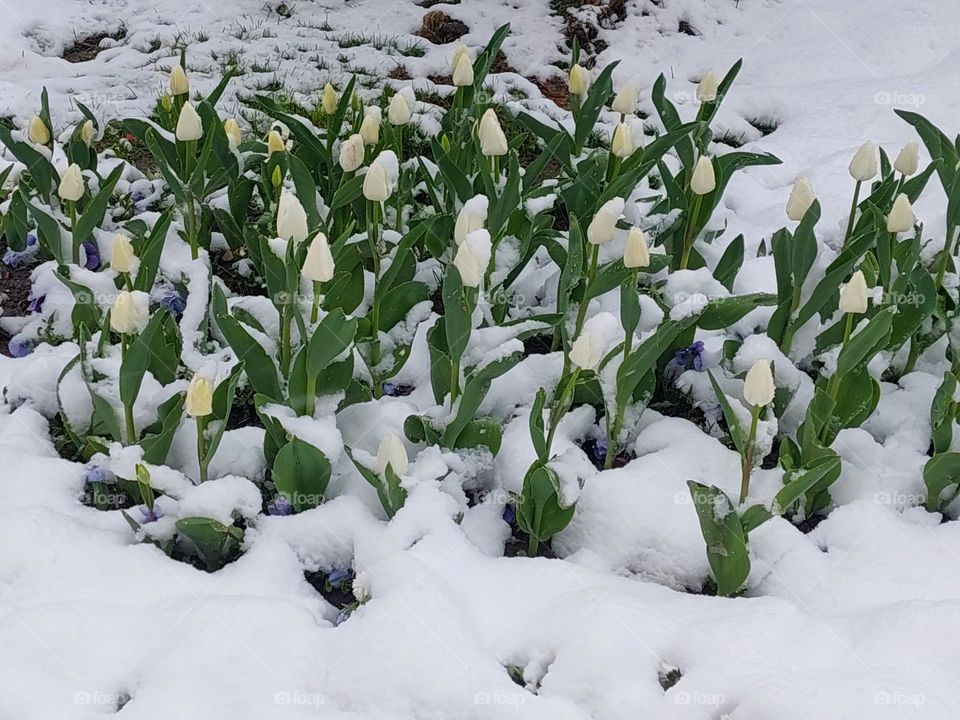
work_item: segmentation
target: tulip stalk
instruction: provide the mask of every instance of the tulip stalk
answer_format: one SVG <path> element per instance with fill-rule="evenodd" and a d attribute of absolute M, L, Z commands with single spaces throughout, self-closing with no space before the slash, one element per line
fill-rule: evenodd
<path fill-rule="evenodd" d="M 703 196 L 695 193 L 688 217 L 683 238 L 683 248 L 680 263 L 678 269 L 683 270 L 687 269 L 689 262 L 691 252 L 693 247 L 695 222 L 700 210 Z"/>
<path fill-rule="evenodd" d="M 378 285 L 380 276 L 381 262 L 378 240 L 378 225 L 380 221 L 381 213 L 380 201 L 367 200 L 367 234 L 372 258 L 374 281 L 373 303 L 371 311 L 371 365 L 375 366 L 379 364 L 381 357 L 380 341 L 379 336 L 380 302 L 378 295 Z M 379 392 L 375 386 L 375 395 L 379 396 Z"/>
<path fill-rule="evenodd" d="M 73 201 L 65 201 L 68 207 L 68 212 L 71 226 L 72 254 L 73 264 L 80 265 L 80 256 L 81 240 L 77 233 L 77 222 L 78 218 L 77 207 L 77 203 Z"/>
<path fill-rule="evenodd" d="M 841 353 L 848 342 L 852 333 L 854 317 L 855 313 L 847 312 L 845 320 L 844 333 L 843 339 L 841 345 Z M 828 395 L 835 400 L 839 387 L 840 377 L 835 371 L 834 374 L 830 377 L 827 388 Z"/>
<path fill-rule="evenodd" d="M 739 499 L 739 504 L 743 504 L 748 496 L 749 492 L 750 479 L 753 466 L 754 456 L 756 444 L 756 437 L 761 407 L 758 405 L 754 405 L 751 414 L 751 424 L 744 452 L 741 458 L 741 465 L 742 469 Z"/>
<path fill-rule="evenodd" d="M 133 403 L 124 403 L 124 416 L 127 441 L 128 445 L 133 445 L 137 440 L 133 410 Z M 121 368 L 125 361 L 129 348 L 129 342 L 126 332 L 121 335 Z"/>
<path fill-rule="evenodd" d="M 863 181 L 857 180 L 855 186 L 851 207 L 841 247 L 841 249 L 845 248 L 853 230 L 860 195 Z"/>
<path fill-rule="evenodd" d="M 207 423 L 207 415 L 195 417 L 196 422 L 198 462 L 199 472 L 199 479 L 201 483 L 205 482 L 208 477 L 208 467 L 209 463 L 206 457 L 206 441 L 205 434 Z"/>
<path fill-rule="evenodd" d="M 566 376 L 567 380 L 565 386 L 561 378 L 561 385 L 559 394 L 549 415 L 549 428 L 546 440 L 546 455 L 549 457 L 554 437 L 560 421 L 569 409 L 573 399 L 573 392 L 581 371 L 581 367 L 574 367 L 573 372 Z M 569 357 L 567 355 L 565 364 L 570 365 Z"/>
<path fill-rule="evenodd" d="M 611 469 L 615 460 L 619 437 L 622 428 L 624 407 L 617 403 L 613 423 L 607 425 L 607 446 L 604 461 L 604 469 Z M 631 267 L 629 276 L 621 287 L 621 294 L 628 292 L 636 292 L 638 270 Z M 622 356 L 622 362 L 626 361 L 632 350 L 633 330 L 626 330 Z M 621 316 L 625 315 L 622 310 Z M 620 305 L 623 307 L 623 300 Z"/>

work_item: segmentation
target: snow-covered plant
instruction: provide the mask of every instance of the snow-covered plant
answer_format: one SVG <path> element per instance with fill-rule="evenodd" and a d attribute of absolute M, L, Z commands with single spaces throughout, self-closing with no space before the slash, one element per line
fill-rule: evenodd
<path fill-rule="evenodd" d="M 404 504 L 407 494 L 406 490 L 401 483 L 401 479 L 408 470 L 409 460 L 402 440 L 393 434 L 387 434 L 381 439 L 374 465 L 370 467 L 351 455 L 354 465 L 361 475 L 376 491 L 382 507 L 387 517 L 392 518 Z"/>
<path fill-rule="evenodd" d="M 923 475 L 927 493 L 925 507 L 932 512 L 945 512 L 947 508 L 960 494 L 960 453 L 952 449 L 955 435 L 957 421 L 960 416 L 960 403 L 958 403 L 958 388 L 960 384 L 954 371 L 947 371 L 934 396 L 930 412 L 932 457 L 924 464 Z"/>

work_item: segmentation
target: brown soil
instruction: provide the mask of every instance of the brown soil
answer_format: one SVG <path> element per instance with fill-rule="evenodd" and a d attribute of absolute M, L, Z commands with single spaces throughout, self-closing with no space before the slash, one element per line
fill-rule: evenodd
<path fill-rule="evenodd" d="M 102 32 L 82 37 L 76 37 L 75 42 L 64 50 L 63 58 L 71 63 L 82 63 L 92 60 L 105 48 L 101 48 L 102 41 L 108 39 L 117 41 L 126 37 L 126 29 L 122 27 L 120 29 L 111 33 L 107 32 Z"/>
<path fill-rule="evenodd" d="M 445 44 L 453 42 L 469 32 L 469 27 L 461 21 L 454 18 L 439 10 L 431 10 L 423 16 L 421 27 L 416 34 L 435 44 Z"/>

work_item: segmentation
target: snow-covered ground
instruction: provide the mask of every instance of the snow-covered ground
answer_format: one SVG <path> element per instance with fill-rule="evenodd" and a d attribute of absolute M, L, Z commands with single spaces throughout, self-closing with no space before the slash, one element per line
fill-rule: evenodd
<path fill-rule="evenodd" d="M 452 459 L 425 452 L 417 464 L 423 478 L 392 522 L 379 520 L 369 487 L 339 487 L 322 507 L 296 516 L 255 518 L 238 561 L 211 575 L 172 560 L 151 545 L 135 544 L 124 518 L 81 505 L 84 467 L 58 458 L 40 410 L 57 399 L 40 395 L 0 418 L 0 718 L 64 720 L 115 715 L 134 720 L 169 718 L 543 719 L 683 719 L 954 718 L 960 707 L 960 653 L 952 642 L 960 623 L 960 526 L 917 507 L 930 437 L 927 417 L 940 372 L 923 362 L 898 385 L 887 384 L 877 414 L 860 429 L 842 431 L 836 445 L 845 469 L 832 494 L 838 507 L 808 535 L 778 517 L 750 535 L 753 566 L 747 597 L 726 600 L 691 593 L 709 573 L 703 540 L 685 482 L 696 479 L 734 493 L 739 481 L 739 456 L 686 420 L 644 413 L 631 464 L 586 479 L 572 524 L 552 543 L 562 560 L 502 556 L 508 528 L 501 519 L 505 491 L 469 509 L 435 479 L 456 468 Z M 648 86 L 663 71 L 675 102 L 692 101 L 696 79 L 744 57 L 743 70 L 715 123 L 749 148 L 772 152 L 785 162 L 738 174 L 713 221 L 746 238 L 748 259 L 783 221 L 783 205 L 797 175 L 809 177 L 825 210 L 820 239 L 839 244 L 853 187 L 846 167 L 856 147 L 869 138 L 895 153 L 915 132 L 892 113 L 894 106 L 920 111 L 953 135 L 960 115 L 960 14 L 951 0 L 836 2 L 829 0 L 628 0 L 626 20 L 598 33 L 606 43 L 597 65 L 619 60 L 616 79 L 639 78 L 642 108 L 652 115 Z M 260 0 L 234 0 L 229 3 L 39 0 L 10 7 L 0 34 L 0 110 L 22 125 L 49 87 L 55 123 L 66 127 L 72 96 L 108 117 L 152 108 L 175 56 L 170 43 L 186 41 L 193 82 L 209 89 L 230 57 L 247 69 L 226 98 L 276 82 L 306 99 L 327 81 L 361 69 L 381 77 L 401 63 L 414 78 L 448 72 L 450 49 L 413 36 L 425 10 L 409 0 L 290 2 L 290 18 Z M 508 61 L 521 75 L 548 77 L 563 58 L 562 23 L 545 1 L 467 0 L 438 6 L 471 28 L 462 41 L 480 47 L 504 21 L 514 29 L 503 47 Z M 525 415 L 509 416 L 560 371 L 544 357 L 496 381 L 484 409 L 509 421 L 494 471 L 499 489 L 516 491 L 532 456 Z M 337 418 L 345 443 L 371 452 L 385 429 L 400 434 L 404 417 L 416 410 L 417 395 L 352 407 Z M 0 357 L 0 382 L 10 399 L 50 386 L 65 358 L 39 351 L 19 361 Z M 356 570 L 355 591 L 369 599 L 346 621 L 305 581 L 303 571 Z M 89 63 L 68 64 L 59 55 L 76 37 L 122 27 L 126 36 Z M 217 454 L 226 474 L 263 463 L 242 431 L 232 431 Z M 916 209 L 932 238 L 943 238 L 944 198 L 933 181 Z M 772 261 L 747 260 L 738 291 L 773 290 Z M 180 500 L 215 517 L 224 499 L 197 487 Z M 496 89 L 521 88 L 539 106 L 537 87 L 516 74 L 495 77 Z M 594 420 L 573 412 L 557 443 L 558 452 Z M 761 470 L 755 480 L 757 497 L 770 498 L 780 482 L 777 472 Z M 350 41 L 357 33 L 377 34 L 381 49 Z M 233 500 L 247 491 L 237 478 L 224 492 Z M 413 42 L 424 50 L 422 58 L 398 53 Z M 753 125 L 777 127 L 765 137 Z"/>

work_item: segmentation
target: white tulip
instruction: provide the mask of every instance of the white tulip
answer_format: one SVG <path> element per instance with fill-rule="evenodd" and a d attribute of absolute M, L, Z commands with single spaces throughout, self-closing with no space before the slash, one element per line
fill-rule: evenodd
<path fill-rule="evenodd" d="M 717 95 L 719 90 L 719 77 L 712 71 L 708 71 L 702 78 L 697 86 L 696 93 L 697 100 L 702 103 L 713 102 L 717 99 Z"/>
<path fill-rule="evenodd" d="M 504 156 L 508 151 L 508 146 L 506 138 L 495 112 L 491 109 L 487 109 L 484 113 L 479 124 L 479 129 L 478 133 L 481 147 L 481 153 L 485 156 Z"/>
<path fill-rule="evenodd" d="M 451 70 L 455 71 L 460 60 L 464 55 L 472 64 L 472 56 L 470 50 L 462 43 L 458 43 L 452 56 L 451 63 Z"/>
<path fill-rule="evenodd" d="M 283 189 L 278 204 L 276 225 L 277 237 L 285 240 L 299 243 L 305 240 L 308 234 L 308 226 L 306 212 L 295 194 Z"/>
<path fill-rule="evenodd" d="M 201 119 L 191 103 L 188 101 L 183 104 L 176 127 L 176 139 L 183 142 L 190 141 L 195 141 L 201 139 L 203 135 L 203 129 Z"/>
<path fill-rule="evenodd" d="M 817 200 L 811 185 L 805 177 L 799 177 L 795 182 L 790 194 L 786 207 L 786 213 L 789 219 L 793 221 L 801 221 L 812 204 Z"/>
<path fill-rule="evenodd" d="M 213 389 L 212 384 L 208 378 L 195 374 L 191 379 L 187 391 L 185 405 L 186 413 L 192 417 L 204 417 L 212 414 Z"/>
<path fill-rule="evenodd" d="M 646 234 L 641 228 L 632 227 L 628 235 L 623 257 L 624 266 L 631 269 L 644 268 L 650 266 L 650 257 L 648 239 Z"/>
<path fill-rule="evenodd" d="M 91 147 L 95 138 L 95 130 L 93 120 L 86 119 L 80 127 L 79 136 L 81 140 L 87 147 Z"/>
<path fill-rule="evenodd" d="M 635 147 L 630 126 L 626 123 L 619 123 L 614 131 L 611 144 L 611 152 L 614 156 L 622 159 L 630 156 L 634 152 Z"/>
<path fill-rule="evenodd" d="M 171 69 L 169 76 L 169 85 L 170 95 L 174 96 L 185 95 L 189 93 L 189 84 L 187 75 L 184 69 L 180 64 L 176 64 Z"/>
<path fill-rule="evenodd" d="M 267 135 L 267 140 L 266 140 L 268 156 L 278 152 L 283 152 L 287 149 L 284 142 L 279 132 L 275 130 L 270 130 Z"/>
<path fill-rule="evenodd" d="M 410 105 L 404 93 L 398 92 L 392 96 L 388 109 L 388 118 L 391 124 L 398 126 L 402 126 L 407 124 L 411 121 L 412 113 Z"/>
<path fill-rule="evenodd" d="M 589 224 L 587 231 L 588 242 L 593 245 L 599 245 L 607 243 L 613 238 L 617 222 L 623 211 L 624 203 L 623 198 L 614 198 L 601 206 Z"/>
<path fill-rule="evenodd" d="M 634 80 L 630 78 L 621 88 L 617 93 L 611 105 L 612 110 L 623 115 L 631 115 L 635 112 L 638 99 L 637 87 Z"/>
<path fill-rule="evenodd" d="M 877 175 L 878 169 L 878 161 L 876 148 L 872 142 L 867 141 L 856 152 L 849 166 L 849 172 L 852 177 L 859 182 L 866 182 L 871 180 Z"/>
<path fill-rule="evenodd" d="M 466 202 L 458 214 L 454 230 L 454 237 L 457 245 L 461 245 L 471 232 L 483 228 L 487 217 L 488 205 L 487 196 L 477 195 Z"/>
<path fill-rule="evenodd" d="M 229 146 L 234 149 L 238 147 L 242 139 L 242 135 L 238 122 L 233 118 L 229 118 L 224 121 L 223 126 L 226 137 L 227 137 Z"/>
<path fill-rule="evenodd" d="M 857 270 L 853 275 L 848 283 L 841 286 L 840 290 L 839 309 L 845 313 L 852 313 L 861 314 L 866 312 L 868 303 L 867 292 L 867 287 L 865 277 L 862 271 Z"/>
<path fill-rule="evenodd" d="M 899 193 L 894 202 L 890 213 L 887 218 L 886 225 L 887 231 L 893 233 L 906 232 L 913 228 L 915 221 L 915 217 L 909 199 L 904 193 Z"/>
<path fill-rule="evenodd" d="M 58 188 L 58 194 L 61 199 L 74 202 L 78 201 L 83 197 L 85 190 L 84 180 L 81 169 L 76 163 L 71 163 L 62 175 Z"/>
<path fill-rule="evenodd" d="M 346 172 L 352 172 L 359 168 L 363 162 L 365 153 L 363 139 L 359 134 L 353 134 L 341 144 L 339 154 L 339 163 L 342 169 Z"/>
<path fill-rule="evenodd" d="M 110 264 L 111 269 L 120 273 L 131 273 L 136 269 L 139 263 L 134 251 L 132 243 L 129 237 L 123 233 L 119 233 L 114 236 L 111 253 Z"/>
<path fill-rule="evenodd" d="M 379 445 L 377 457 L 377 471 L 381 474 L 385 472 L 388 465 L 397 476 L 401 476 L 405 474 L 409 466 L 409 462 L 405 446 L 402 440 L 392 433 L 388 433 L 382 439 Z"/>
<path fill-rule="evenodd" d="M 359 133 L 362 138 L 365 145 L 376 145 L 379 141 L 380 122 L 382 117 L 380 108 L 376 107 L 367 107 L 364 112 L 364 116 Z"/>
<path fill-rule="evenodd" d="M 570 70 L 568 80 L 568 88 L 570 93 L 582 96 L 588 92 L 591 80 L 588 71 L 579 64 L 575 64 Z"/>
<path fill-rule="evenodd" d="M 333 278 L 335 266 L 328 241 L 324 233 L 318 232 L 311 242 L 307 252 L 302 270 L 302 276 L 313 282 L 327 282 Z"/>
<path fill-rule="evenodd" d="M 323 92 L 321 105 L 324 113 L 328 115 L 332 115 L 336 112 L 338 104 L 338 99 L 335 90 L 329 82 L 325 84 Z"/>
<path fill-rule="evenodd" d="M 472 86 L 474 82 L 474 72 L 472 62 L 467 54 L 461 54 L 457 59 L 452 78 L 454 86 L 461 87 Z"/>
<path fill-rule="evenodd" d="M 599 364 L 603 357 L 604 348 L 600 339 L 593 336 L 590 332 L 583 330 L 573 343 L 569 353 L 569 359 L 572 364 L 583 370 L 594 370 Z"/>
<path fill-rule="evenodd" d="M 894 169 L 907 178 L 917 172 L 919 165 L 919 145 L 915 142 L 908 142 L 901 150 L 894 163 Z"/>
<path fill-rule="evenodd" d="M 754 407 L 762 407 L 773 401 L 776 390 L 770 360 L 762 359 L 755 362 L 747 373 L 743 390 L 745 400 Z"/>
<path fill-rule="evenodd" d="M 140 333 L 144 330 L 149 320 L 149 296 L 146 292 L 138 291 L 131 292 L 122 290 L 116 297 L 110 315 L 110 321 L 111 329 L 118 333 L 127 335 Z"/>
<path fill-rule="evenodd" d="M 713 191 L 716 187 L 716 179 L 714 166 L 710 157 L 705 155 L 700 157 L 694 169 L 690 185 L 693 192 L 698 195 L 705 195 Z"/>
<path fill-rule="evenodd" d="M 465 240 L 458 248 L 454 261 L 454 265 L 459 272 L 463 286 L 472 288 L 479 287 L 483 281 L 490 259 L 492 250 L 489 233 L 483 228 L 470 233 Z"/>
<path fill-rule="evenodd" d="M 392 189 L 387 174 L 386 170 L 381 164 L 374 162 L 370 167 L 364 177 L 362 189 L 364 197 L 369 201 L 382 202 L 388 199 L 392 193 Z"/>
<path fill-rule="evenodd" d="M 51 139 L 51 134 L 49 128 L 39 116 L 35 114 L 31 119 L 28 126 L 28 137 L 31 142 L 38 145 L 47 145 Z"/>

